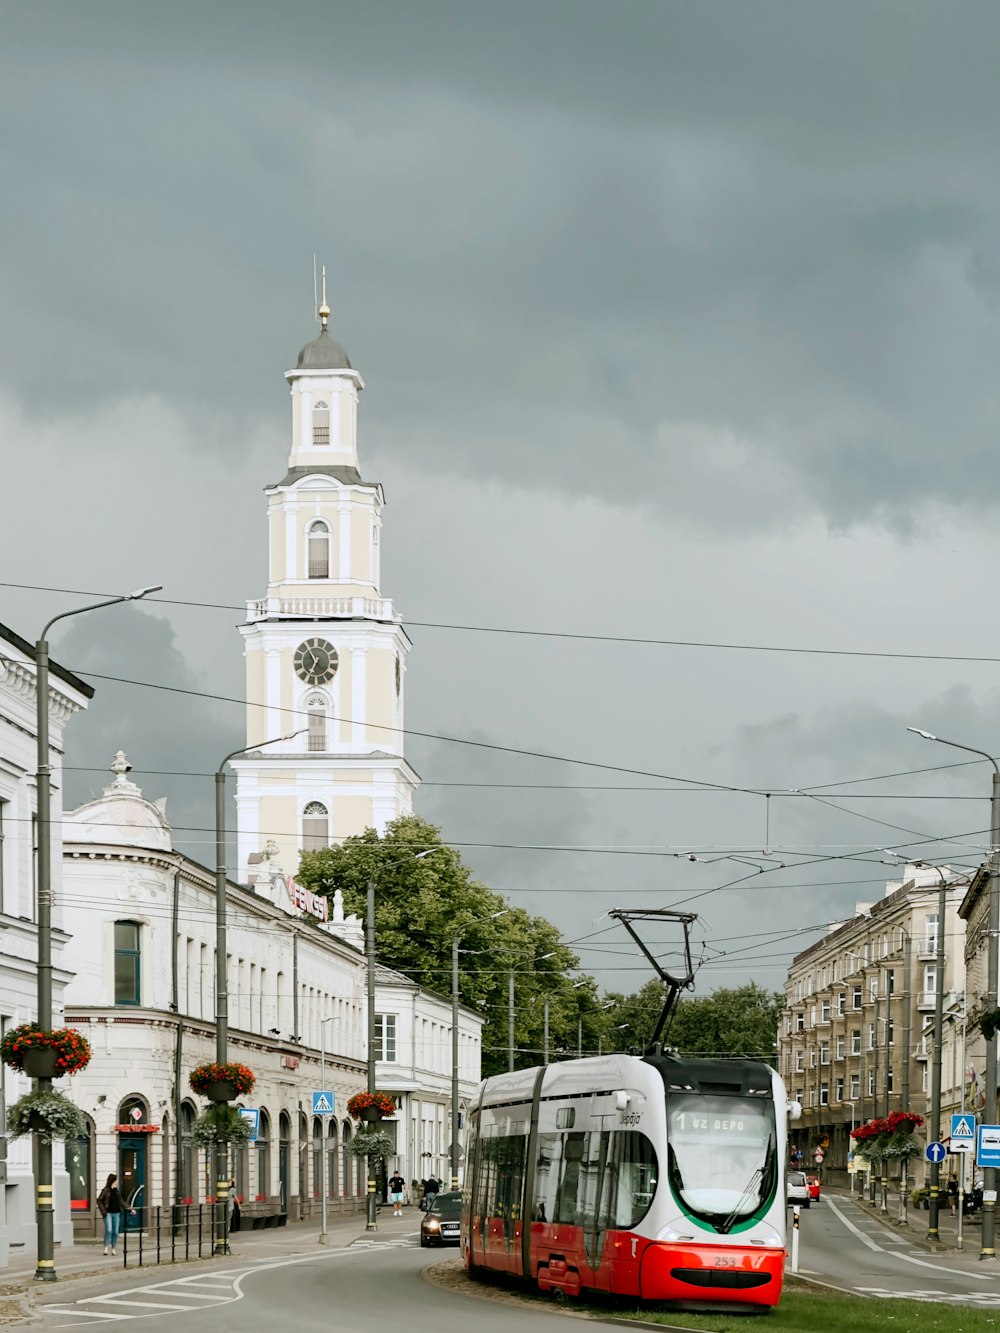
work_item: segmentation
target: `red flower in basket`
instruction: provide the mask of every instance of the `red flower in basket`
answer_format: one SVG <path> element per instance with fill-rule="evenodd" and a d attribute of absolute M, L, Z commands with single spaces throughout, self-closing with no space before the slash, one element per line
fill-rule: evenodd
<path fill-rule="evenodd" d="M 255 1084 L 255 1074 L 246 1066 L 239 1063 L 230 1063 L 222 1064 L 215 1062 L 198 1066 L 189 1075 L 189 1083 L 193 1091 L 200 1095 L 206 1095 L 210 1086 L 217 1083 L 228 1082 L 234 1085 L 237 1095 L 244 1096 L 251 1092 Z"/>
<path fill-rule="evenodd" d="M 347 1106 L 348 1113 L 354 1120 L 360 1120 L 364 1111 L 370 1109 L 376 1109 L 380 1118 L 386 1118 L 394 1116 L 397 1110 L 395 1101 L 389 1094 L 378 1092 L 362 1092 L 354 1094 L 348 1101 Z"/>
<path fill-rule="evenodd" d="M 86 1038 L 75 1029 L 67 1028 L 48 1030 L 40 1028 L 37 1024 L 27 1023 L 7 1032 L 0 1043 L 0 1060 L 11 1068 L 22 1070 L 27 1052 L 32 1051 L 53 1052 L 55 1057 L 55 1077 L 74 1074 L 87 1066 L 91 1057 L 91 1048 Z"/>

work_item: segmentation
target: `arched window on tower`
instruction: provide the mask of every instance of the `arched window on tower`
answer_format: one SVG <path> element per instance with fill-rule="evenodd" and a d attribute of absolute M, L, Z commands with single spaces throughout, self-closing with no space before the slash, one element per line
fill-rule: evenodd
<path fill-rule="evenodd" d="M 326 522 L 318 519 L 310 524 L 307 533 L 308 553 L 308 577 L 325 579 L 330 577 L 330 528 Z"/>
<path fill-rule="evenodd" d="M 324 696 L 317 694 L 309 697 L 306 702 L 306 706 L 308 718 L 308 752 L 324 752 L 328 749 L 327 738 L 327 705 Z"/>
<path fill-rule="evenodd" d="M 312 441 L 314 446 L 327 446 L 330 442 L 330 412 L 329 405 L 324 401 L 320 400 L 314 406 L 312 412 Z"/>
<path fill-rule="evenodd" d="M 326 806 L 319 802 L 310 802 L 303 811 L 302 826 L 302 852 L 323 850 L 330 845 L 329 834 L 329 814 Z"/>

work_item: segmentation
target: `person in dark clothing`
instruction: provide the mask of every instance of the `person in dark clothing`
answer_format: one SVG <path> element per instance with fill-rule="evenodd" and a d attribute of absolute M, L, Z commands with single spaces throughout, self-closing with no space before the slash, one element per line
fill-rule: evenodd
<path fill-rule="evenodd" d="M 120 1230 L 124 1206 L 120 1192 L 117 1187 L 117 1175 L 113 1173 L 108 1176 L 106 1184 L 97 1199 L 97 1205 L 104 1222 L 104 1255 L 115 1256 L 115 1248 Z M 135 1210 L 131 1208 L 130 1213 L 134 1216 Z"/>
<path fill-rule="evenodd" d="M 230 1180 L 228 1195 L 228 1228 L 229 1234 L 239 1232 L 241 1218 L 239 1200 L 234 1179 Z"/>
<path fill-rule="evenodd" d="M 432 1175 L 426 1182 L 424 1188 L 424 1197 L 428 1204 L 429 1204 L 439 1191 L 440 1187 L 439 1183 Z"/>

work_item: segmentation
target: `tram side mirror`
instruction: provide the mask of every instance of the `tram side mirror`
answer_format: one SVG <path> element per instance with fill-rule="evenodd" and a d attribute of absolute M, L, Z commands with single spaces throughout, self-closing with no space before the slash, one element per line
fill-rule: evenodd
<path fill-rule="evenodd" d="M 614 1093 L 615 1101 L 615 1107 L 617 1111 L 622 1112 L 626 1109 L 629 1099 L 629 1095 L 627 1091 L 623 1090 L 618 1090 Z"/>
<path fill-rule="evenodd" d="M 800 1102 L 796 1101 L 790 1101 L 787 1106 L 788 1116 L 789 1120 L 793 1121 L 800 1120 L 802 1113 L 802 1106 Z"/>

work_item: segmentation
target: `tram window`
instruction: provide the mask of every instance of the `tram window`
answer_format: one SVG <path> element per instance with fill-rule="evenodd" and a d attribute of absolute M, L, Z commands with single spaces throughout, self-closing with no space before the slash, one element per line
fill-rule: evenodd
<path fill-rule="evenodd" d="M 532 1202 L 532 1215 L 535 1220 L 551 1222 L 557 1220 L 557 1203 L 561 1165 L 562 1136 L 558 1134 L 538 1134 L 535 1179 L 535 1196 Z"/>
<path fill-rule="evenodd" d="M 559 1129 L 572 1129 L 575 1123 L 575 1107 L 565 1107 L 558 1110 L 556 1116 L 556 1124 Z"/>
<path fill-rule="evenodd" d="M 614 1134 L 606 1178 L 605 1211 L 609 1226 L 628 1229 L 638 1223 L 650 1207 L 657 1183 L 658 1163 L 652 1143 L 642 1133 L 621 1131 Z"/>

